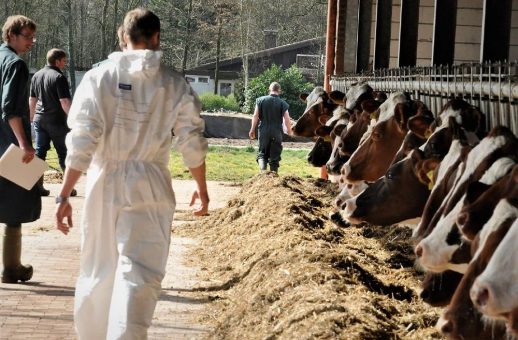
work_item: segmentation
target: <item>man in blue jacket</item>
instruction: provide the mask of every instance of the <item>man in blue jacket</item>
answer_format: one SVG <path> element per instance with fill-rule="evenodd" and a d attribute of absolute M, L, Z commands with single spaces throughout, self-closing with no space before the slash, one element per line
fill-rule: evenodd
<path fill-rule="evenodd" d="M 0 127 L 0 157 L 12 143 L 24 150 L 23 162 L 28 163 L 35 157 L 35 151 L 32 146 L 28 99 L 29 86 L 28 88 L 29 73 L 27 65 L 19 55 L 29 52 L 35 40 L 36 25 L 32 20 L 24 16 L 18 15 L 8 17 L 2 29 L 2 38 L 4 42 L 0 47 L 0 110 L 1 114 Z M 31 279 L 34 269 L 29 265 L 25 266 L 20 263 L 21 251 L 21 224 L 38 220 L 41 212 L 41 199 L 36 185 L 29 191 L 4 178 L 0 177 L 0 223 L 6 224 L 5 233 L 3 240 L 3 260 L 2 283 L 14 283 Z"/>

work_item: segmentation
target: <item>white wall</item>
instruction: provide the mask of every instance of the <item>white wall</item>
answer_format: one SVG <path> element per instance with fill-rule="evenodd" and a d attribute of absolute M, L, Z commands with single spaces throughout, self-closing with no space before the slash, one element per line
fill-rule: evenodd
<path fill-rule="evenodd" d="M 201 76 L 197 75 L 187 74 L 185 77 L 189 82 L 194 91 L 199 95 L 206 93 L 214 93 L 214 80 L 208 76 Z M 236 80 L 232 80 L 220 79 L 219 83 L 231 83 L 231 93 L 234 92 Z M 218 90 L 218 94 L 221 94 L 219 88 Z M 200 83 L 200 77 L 202 81 Z M 204 82 L 205 79 L 208 82 Z"/>

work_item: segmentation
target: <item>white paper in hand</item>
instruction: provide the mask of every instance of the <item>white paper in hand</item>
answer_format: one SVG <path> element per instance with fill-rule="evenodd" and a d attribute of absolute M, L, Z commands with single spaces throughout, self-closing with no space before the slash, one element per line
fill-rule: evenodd
<path fill-rule="evenodd" d="M 36 157 L 29 163 L 23 163 L 22 159 L 25 152 L 17 146 L 12 143 L 0 159 L 0 176 L 1 176 L 28 190 L 30 190 L 48 167 L 46 162 Z"/>

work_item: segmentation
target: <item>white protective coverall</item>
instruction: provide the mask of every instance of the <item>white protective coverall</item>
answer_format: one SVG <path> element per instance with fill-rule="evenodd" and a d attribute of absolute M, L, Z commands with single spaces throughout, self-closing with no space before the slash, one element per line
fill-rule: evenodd
<path fill-rule="evenodd" d="M 161 64 L 161 51 L 133 50 L 111 54 L 108 61 L 87 72 L 78 88 L 69 114 L 68 123 L 71 129 L 66 141 L 68 152 L 65 166 L 87 172 L 86 196 L 81 227 L 81 261 L 75 296 L 75 325 L 80 339 L 145 339 L 161 289 L 161 282 L 165 274 L 175 202 L 168 165 L 173 130 L 177 150 L 182 154 L 184 164 L 191 169 L 203 164 L 207 150 L 207 142 L 203 136 L 204 122 L 199 114 L 201 105 L 194 92 L 181 75 Z"/>

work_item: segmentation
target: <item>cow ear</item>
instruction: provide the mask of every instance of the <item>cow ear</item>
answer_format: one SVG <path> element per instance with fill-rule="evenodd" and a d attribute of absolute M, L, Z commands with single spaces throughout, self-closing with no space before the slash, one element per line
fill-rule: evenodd
<path fill-rule="evenodd" d="M 322 115 L 320 116 L 319 116 L 318 120 L 321 125 L 325 125 L 327 121 L 329 118 L 330 117 L 326 115 Z"/>
<path fill-rule="evenodd" d="M 394 117 L 396 120 L 401 130 L 404 130 L 406 127 L 406 117 L 408 114 L 408 105 L 405 104 L 407 103 L 398 103 L 396 106 L 394 113 Z"/>
<path fill-rule="evenodd" d="M 380 103 L 383 103 L 387 98 L 387 96 L 385 92 L 381 91 L 374 91 L 372 94 L 374 100 Z"/>
<path fill-rule="evenodd" d="M 467 189 L 466 192 L 465 201 L 463 202 L 470 204 L 476 201 L 476 200 L 491 186 L 486 184 L 476 181 L 478 182 L 473 182 L 469 184 Z"/>
<path fill-rule="evenodd" d="M 299 99 L 304 102 L 306 102 L 306 100 L 308 96 L 308 94 L 306 93 L 300 93 L 299 95 Z"/>
<path fill-rule="evenodd" d="M 471 132 L 476 132 L 479 128 L 483 115 L 481 111 L 476 107 L 472 106 L 469 107 L 461 112 L 462 120 L 462 124 L 464 129 Z"/>
<path fill-rule="evenodd" d="M 422 101 L 417 100 L 415 101 L 416 109 L 416 115 L 423 116 L 424 116 L 432 120 L 432 122 L 434 118 L 433 114 L 428 108 Z"/>
<path fill-rule="evenodd" d="M 430 136 L 431 132 L 430 127 L 434 120 L 434 119 L 424 115 L 418 115 L 410 118 L 407 124 L 409 130 L 421 138 L 426 139 Z"/>
<path fill-rule="evenodd" d="M 420 182 L 428 186 L 430 190 L 433 188 L 436 178 L 436 170 L 441 162 L 435 159 L 426 159 L 421 162 L 414 163 L 414 170 L 417 177 Z M 412 152 L 414 153 L 418 148 Z"/>
<path fill-rule="evenodd" d="M 381 103 L 374 100 L 363 100 L 361 104 L 362 111 L 366 112 L 371 113 L 375 112 L 379 107 L 381 104 Z"/>
<path fill-rule="evenodd" d="M 339 105 L 345 105 L 345 95 L 343 92 L 335 90 L 335 91 L 330 92 L 329 97 L 333 102 Z"/>
<path fill-rule="evenodd" d="M 324 137 L 329 136 L 332 130 L 330 127 L 323 125 L 315 129 L 315 134 L 321 137 Z"/>

